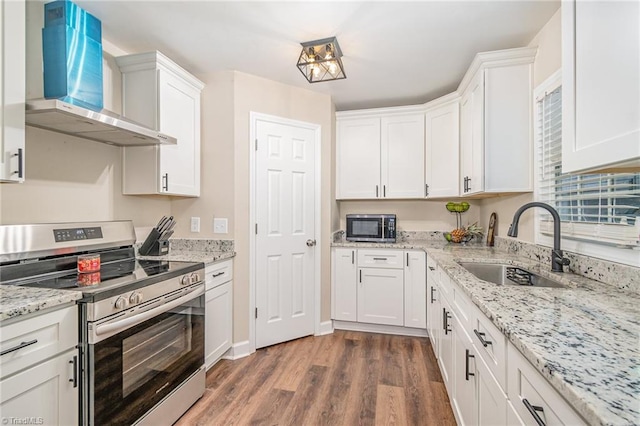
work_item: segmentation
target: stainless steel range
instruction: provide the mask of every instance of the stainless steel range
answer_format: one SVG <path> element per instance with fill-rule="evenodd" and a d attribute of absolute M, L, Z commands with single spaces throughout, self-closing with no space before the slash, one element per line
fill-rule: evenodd
<path fill-rule="evenodd" d="M 45 224 L 0 226 L 0 283 L 33 287 L 81 291 L 84 297 L 79 301 L 80 315 L 80 336 L 79 349 L 82 361 L 81 397 L 79 419 L 82 424 L 94 425 L 115 424 L 169 424 L 174 422 L 203 394 L 205 387 L 204 344 L 204 264 L 198 263 L 135 259 L 135 234 L 131 221 Z M 86 273 L 78 273 L 79 260 L 96 258 L 100 255 L 99 264 L 91 264 Z"/>

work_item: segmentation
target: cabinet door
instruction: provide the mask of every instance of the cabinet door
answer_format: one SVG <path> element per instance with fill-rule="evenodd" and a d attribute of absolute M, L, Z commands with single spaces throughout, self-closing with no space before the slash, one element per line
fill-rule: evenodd
<path fill-rule="evenodd" d="M 424 114 L 419 114 L 385 117 L 381 118 L 381 146 L 382 150 L 381 159 L 382 198 L 421 198 L 425 197 L 424 174 L 424 151 L 425 147 L 424 134 Z"/>
<path fill-rule="evenodd" d="M 507 421 L 507 398 L 488 368 L 482 359 L 476 356 L 475 360 L 475 379 L 477 383 L 477 396 L 478 412 L 477 425 L 517 425 L 517 422 Z"/>
<path fill-rule="evenodd" d="M 464 331 L 462 324 L 459 320 L 456 315 L 453 314 L 452 323 L 454 346 L 454 363 L 453 372 L 454 382 L 453 403 L 457 416 L 459 424 L 464 425 L 477 425 L 477 392 L 476 357 L 475 350 L 469 337 Z"/>
<path fill-rule="evenodd" d="M 232 280 L 226 283 L 205 292 L 205 363 L 208 369 L 219 360 L 222 356 L 232 345 Z"/>
<path fill-rule="evenodd" d="M 425 118 L 425 126 L 426 136 L 425 140 L 426 152 L 425 171 L 426 197 L 446 197 L 459 195 L 459 103 L 455 102 L 427 112 Z"/>
<path fill-rule="evenodd" d="M 25 1 L 3 1 L 0 7 L 0 45 L 2 49 L 0 56 L 0 101 L 1 105 L 0 116 L 0 181 L 23 182 L 25 174 L 25 51 Z"/>
<path fill-rule="evenodd" d="M 376 198 L 382 195 L 380 184 L 380 119 L 375 118 L 371 119 L 352 119 L 337 121 L 337 182 L 336 195 L 338 199 L 369 199 Z"/>
<path fill-rule="evenodd" d="M 357 316 L 358 322 L 402 326 L 404 323 L 404 297 L 403 290 L 404 286 L 403 273 L 403 269 L 360 268 L 359 271 L 357 297 Z"/>
<path fill-rule="evenodd" d="M 333 319 L 337 320 L 352 321 L 357 321 L 357 278 L 356 255 L 356 249 L 335 248 L 333 255 L 333 289 L 332 293 L 333 301 Z"/>
<path fill-rule="evenodd" d="M 484 70 L 480 70 L 475 76 L 466 90 L 461 102 L 461 131 L 460 138 L 461 142 L 460 146 L 461 154 L 461 184 L 460 195 L 468 195 L 480 192 L 484 189 L 483 176 L 484 162 Z"/>
<path fill-rule="evenodd" d="M 453 312 L 446 298 L 440 297 L 440 310 L 439 314 L 441 318 L 440 322 L 441 326 L 439 344 L 438 362 L 440 367 L 441 374 L 449 395 L 453 395 L 454 387 L 454 346 L 455 342 L 453 338 Z"/>
<path fill-rule="evenodd" d="M 404 271 L 404 327 L 426 328 L 427 313 L 426 310 L 426 294 L 427 290 L 426 267 L 426 253 L 423 251 L 405 251 L 405 257 L 406 261 Z"/>
<path fill-rule="evenodd" d="M 42 424 L 53 425 L 77 425 L 79 420 L 79 401 L 78 388 L 79 372 L 73 370 L 79 365 L 77 359 L 74 364 L 74 359 L 78 354 L 77 350 L 73 350 L 30 368 L 8 378 L 0 381 L 0 393 L 1 397 L 0 410 L 4 419 L 42 419 Z"/>
<path fill-rule="evenodd" d="M 177 145 L 160 146 L 160 164 L 161 176 L 158 176 L 158 182 L 159 192 L 168 194 L 200 196 L 200 91 L 195 89 L 177 77 L 163 70 L 158 70 L 158 81 L 159 100 L 158 109 L 160 131 L 173 136 L 177 138 Z"/>
<path fill-rule="evenodd" d="M 640 167 L 640 68 L 640 39 L 637 34 L 640 23 L 640 2 L 618 2 L 564 1 L 562 5 L 562 66 L 563 70 L 562 129 L 562 172 L 592 171 L 632 160 L 636 170 Z"/>

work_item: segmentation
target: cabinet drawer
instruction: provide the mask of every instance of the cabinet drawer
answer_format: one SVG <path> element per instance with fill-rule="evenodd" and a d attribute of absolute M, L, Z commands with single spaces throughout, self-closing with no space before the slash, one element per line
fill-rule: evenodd
<path fill-rule="evenodd" d="M 206 290 L 209 290 L 229 281 L 233 278 L 233 264 L 232 260 L 225 260 L 225 261 L 208 265 L 207 265 L 205 269 L 206 283 L 205 281 Z"/>
<path fill-rule="evenodd" d="M 585 423 L 579 416 L 545 379 L 526 359 L 513 345 L 508 345 L 509 366 L 508 375 L 508 395 L 515 410 L 525 425 L 535 426 L 539 424 L 534 416 L 537 415 L 547 426 L 564 425 L 584 425 Z"/>
<path fill-rule="evenodd" d="M 506 363 L 507 351 L 507 339 L 498 329 L 479 309 L 474 306 L 473 312 L 471 329 L 468 331 L 477 349 L 477 353 L 481 357 L 504 391 L 507 389 L 507 384 L 506 373 L 507 367 Z"/>
<path fill-rule="evenodd" d="M 70 307 L 50 312 L 2 327 L 1 332 L 2 338 L 1 351 L 13 350 L 0 357 L 0 368 L 2 377 L 6 377 L 16 372 L 74 347 L 78 344 L 78 310 L 76 305 Z"/>
<path fill-rule="evenodd" d="M 363 249 L 358 249 L 357 253 L 358 257 L 358 267 L 360 268 L 364 267 L 387 268 L 399 269 L 404 268 L 403 258 L 404 251 L 400 250 L 385 250 Z"/>

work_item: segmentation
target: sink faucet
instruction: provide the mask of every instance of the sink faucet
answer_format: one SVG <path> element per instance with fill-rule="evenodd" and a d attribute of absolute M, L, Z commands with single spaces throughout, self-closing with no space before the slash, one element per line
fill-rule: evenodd
<path fill-rule="evenodd" d="M 532 207 L 540 207 L 546 209 L 552 215 L 554 224 L 553 239 L 553 247 L 551 259 L 553 272 L 563 272 L 563 266 L 570 263 L 569 259 L 564 258 L 562 250 L 560 249 L 561 233 L 561 223 L 560 218 L 556 210 L 548 204 L 540 202 L 531 202 L 523 205 L 515 212 L 512 224 L 510 226 L 507 234 L 511 237 L 517 237 L 518 231 L 518 224 L 521 214 L 526 210 Z"/>

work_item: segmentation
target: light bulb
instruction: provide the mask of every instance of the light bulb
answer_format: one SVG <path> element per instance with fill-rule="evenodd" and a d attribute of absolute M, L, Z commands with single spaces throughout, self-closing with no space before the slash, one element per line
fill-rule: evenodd
<path fill-rule="evenodd" d="M 314 65 L 313 67 L 312 65 L 312 73 L 314 77 L 318 77 L 320 75 L 320 71 L 319 67 Z"/>
<path fill-rule="evenodd" d="M 332 74 L 336 74 L 337 68 L 337 66 L 335 62 L 333 60 L 329 65 L 329 72 Z"/>

